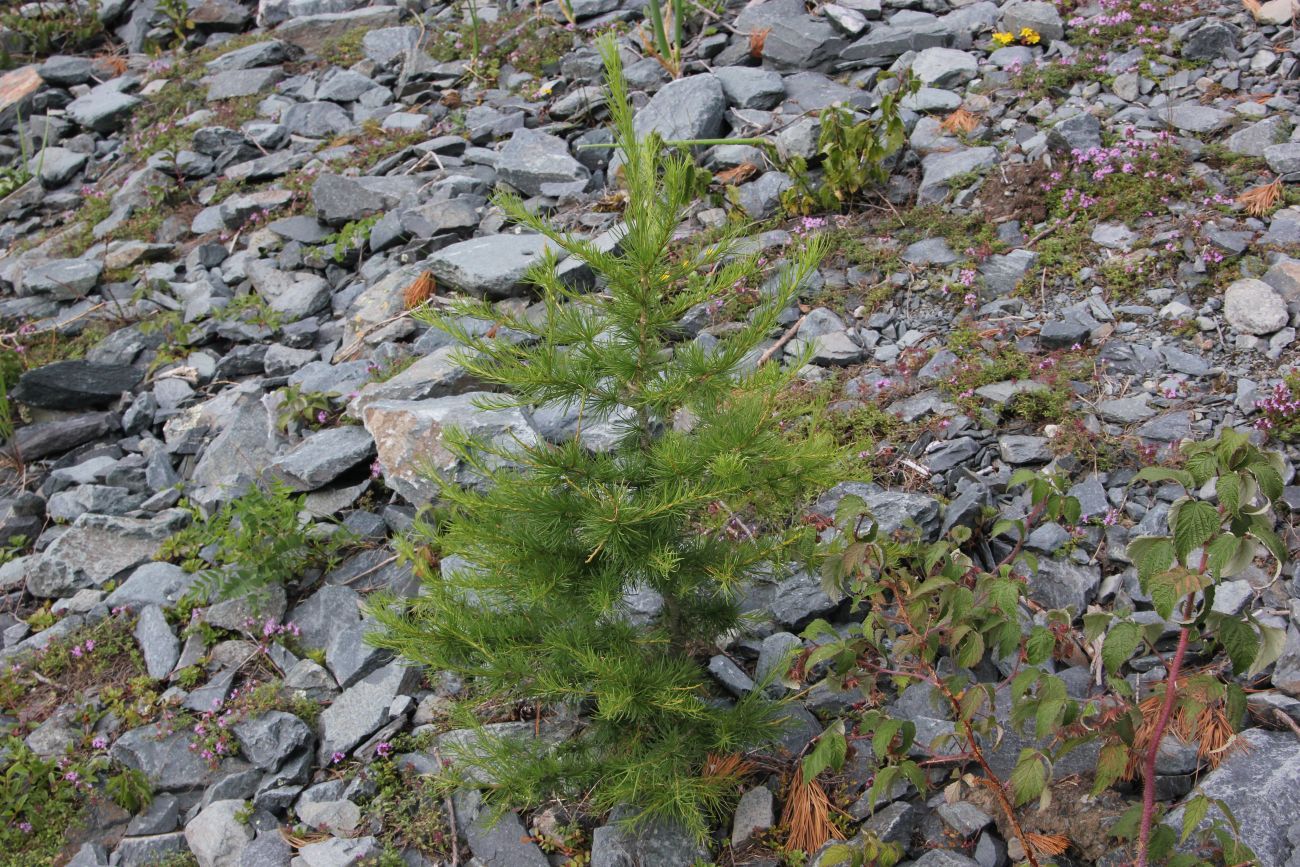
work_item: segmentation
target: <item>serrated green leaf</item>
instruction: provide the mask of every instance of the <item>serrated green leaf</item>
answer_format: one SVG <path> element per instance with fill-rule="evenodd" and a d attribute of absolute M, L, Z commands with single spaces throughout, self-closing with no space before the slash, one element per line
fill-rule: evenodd
<path fill-rule="evenodd" d="M 1183 596 L 1179 591 L 1180 584 L 1176 578 L 1174 572 L 1166 571 L 1153 576 L 1147 581 L 1147 592 L 1151 598 L 1154 609 L 1165 620 L 1170 619 L 1176 606 Z"/>
<path fill-rule="evenodd" d="M 985 647 L 983 636 L 979 632 L 972 630 L 959 642 L 955 642 L 956 660 L 957 664 L 964 668 L 972 668 L 983 658 Z"/>
<path fill-rule="evenodd" d="M 1237 536 L 1232 533 L 1224 533 L 1214 539 L 1207 548 L 1207 564 L 1210 574 L 1217 579 L 1226 578 L 1238 574 L 1252 562 L 1256 548 L 1251 539 Z"/>
<path fill-rule="evenodd" d="M 1132 805 L 1111 827 L 1107 833 L 1111 836 L 1123 840 L 1134 840 L 1139 830 L 1139 825 L 1142 813 L 1142 805 L 1140 801 Z"/>
<path fill-rule="evenodd" d="M 1141 631 L 1137 624 L 1130 621 L 1122 621 L 1114 624 L 1107 633 L 1103 642 L 1102 653 L 1103 664 L 1109 673 L 1113 674 L 1132 657 L 1141 640 Z"/>
<path fill-rule="evenodd" d="M 1021 750 L 1017 763 L 1011 774 L 1010 781 L 1016 805 L 1021 805 L 1039 797 L 1046 787 L 1050 767 L 1046 757 L 1036 750 L 1026 748 Z"/>
<path fill-rule="evenodd" d="M 1023 528 L 1023 522 L 1007 519 L 1000 519 L 995 523 L 990 531 L 990 538 L 995 538 L 1002 535 L 1019 526 Z M 1023 529 L 1021 534 L 1023 536 Z"/>
<path fill-rule="evenodd" d="M 1063 504 L 1062 515 L 1066 524 L 1073 525 L 1077 525 L 1082 517 L 1081 504 L 1077 498 L 1073 497 L 1066 497 Z"/>
<path fill-rule="evenodd" d="M 1033 470 L 1021 468 L 1013 473 L 1008 483 L 1008 488 L 1014 488 L 1039 478 L 1038 473 Z"/>
<path fill-rule="evenodd" d="M 1218 511 L 1210 504 L 1199 500 L 1183 500 L 1174 504 L 1170 512 L 1170 522 L 1173 533 L 1175 553 L 1179 560 L 1185 560 L 1188 554 L 1209 540 L 1220 527 L 1221 521 Z"/>
<path fill-rule="evenodd" d="M 892 742 L 902 725 L 901 721 L 890 718 L 882 721 L 877 725 L 873 733 L 872 741 L 873 751 L 877 759 L 882 759 L 889 754 Z"/>
<path fill-rule="evenodd" d="M 1240 496 L 1241 492 L 1241 477 L 1235 473 L 1227 473 L 1218 477 L 1216 485 L 1216 493 L 1220 503 L 1231 516 L 1239 513 L 1241 504 Z"/>
<path fill-rule="evenodd" d="M 1085 614 L 1083 618 L 1084 636 L 1088 642 L 1094 641 L 1104 633 L 1114 617 L 1110 612 L 1095 612 L 1089 614 Z"/>
<path fill-rule="evenodd" d="M 1009 617 L 1015 617 L 1021 587 L 1020 583 L 1007 579 L 991 579 L 985 585 L 985 590 L 988 595 L 990 605 Z"/>
<path fill-rule="evenodd" d="M 878 770 L 868 793 L 868 805 L 874 813 L 876 803 L 882 795 L 887 797 L 899 776 L 899 771 L 896 765 L 886 765 Z"/>
<path fill-rule="evenodd" d="M 1205 796 L 1200 794 L 1185 803 L 1180 842 L 1185 844 L 1198 825 L 1203 821 L 1208 813 L 1210 802 Z"/>
<path fill-rule="evenodd" d="M 1265 515 L 1257 515 L 1252 518 L 1249 534 L 1262 542 L 1280 565 L 1288 560 L 1288 553 L 1285 545 L 1271 527 L 1271 519 Z"/>
<path fill-rule="evenodd" d="M 1280 657 L 1285 647 L 1286 639 L 1286 632 L 1277 627 L 1256 623 L 1260 634 L 1260 647 L 1254 660 L 1246 671 L 1247 677 L 1252 677 L 1258 674 Z"/>
<path fill-rule="evenodd" d="M 1280 475 L 1271 464 L 1264 462 L 1258 462 L 1250 465 L 1247 469 L 1255 479 L 1263 495 L 1271 501 L 1275 501 L 1282 496 L 1284 486 Z"/>
<path fill-rule="evenodd" d="M 1033 629 L 1026 641 L 1025 648 L 1027 661 L 1032 665 L 1039 665 L 1049 659 L 1055 647 L 1055 638 L 1052 632 L 1044 627 L 1038 626 Z"/>
<path fill-rule="evenodd" d="M 1154 483 L 1159 483 L 1167 481 L 1173 481 L 1181 485 L 1185 488 L 1191 488 L 1195 485 L 1192 475 L 1185 471 L 1162 467 L 1145 467 L 1136 474 L 1130 484 L 1142 481 Z"/>
<path fill-rule="evenodd" d="M 1260 648 L 1260 638 L 1249 624 L 1233 616 L 1223 615 L 1214 618 L 1217 637 L 1227 653 L 1232 663 L 1235 672 L 1240 673 L 1249 669 L 1258 655 Z"/>
<path fill-rule="evenodd" d="M 1126 549 L 1128 557 L 1138 569 L 1140 583 L 1145 591 L 1147 582 L 1152 575 L 1168 570 L 1174 560 L 1175 554 L 1172 540 L 1164 536 L 1139 536 L 1129 541 Z"/>
<path fill-rule="evenodd" d="M 1095 772 L 1093 794 L 1097 795 L 1108 788 L 1122 776 L 1127 767 L 1129 758 L 1129 748 L 1122 743 L 1108 743 L 1101 748 Z"/>
<path fill-rule="evenodd" d="M 1208 451 L 1193 454 L 1185 461 L 1184 467 L 1190 474 L 1196 487 L 1203 485 L 1215 474 L 1218 468 L 1218 461 L 1213 453 Z"/>
<path fill-rule="evenodd" d="M 811 753 L 804 757 L 802 767 L 804 780 L 812 780 L 828 768 L 837 771 L 842 768 L 847 754 L 847 744 L 843 720 L 835 720 L 820 736 Z"/>

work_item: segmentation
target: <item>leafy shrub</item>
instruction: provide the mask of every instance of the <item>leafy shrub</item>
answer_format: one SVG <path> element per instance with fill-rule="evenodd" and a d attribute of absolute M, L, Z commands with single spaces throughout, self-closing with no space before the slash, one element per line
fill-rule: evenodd
<path fill-rule="evenodd" d="M 346 542 L 346 533 L 339 527 L 332 533 L 324 533 L 302 518 L 305 495 L 296 495 L 277 482 L 264 487 L 255 486 L 242 496 L 226 503 L 209 518 L 195 512 L 196 519 L 187 527 L 169 538 L 158 554 L 159 559 L 178 561 L 189 571 L 201 573 L 202 577 L 191 592 L 198 599 L 229 598 L 259 591 L 273 585 L 282 585 L 301 577 L 308 569 L 329 565 Z"/>
<path fill-rule="evenodd" d="M 782 195 L 782 203 L 788 212 L 805 215 L 822 212 L 837 212 L 859 201 L 864 194 L 884 183 L 888 176 L 888 160 L 899 152 L 906 140 L 906 128 L 898 106 L 899 100 L 919 88 L 919 82 L 909 75 L 898 88 L 885 94 L 875 116 L 859 120 L 859 115 L 849 107 L 833 106 L 821 112 L 817 155 L 821 166 L 820 183 L 811 178 L 807 161 L 801 157 L 791 157 L 787 169 L 796 183 Z"/>
<path fill-rule="evenodd" d="M 1173 853 L 1179 835 L 1159 820 L 1155 797 L 1157 749 L 1166 731 L 1199 738 L 1206 762 L 1217 763 L 1244 715 L 1245 697 L 1240 686 L 1212 671 L 1188 675 L 1182 668 L 1192 640 L 1225 651 L 1236 673 L 1257 674 L 1279 657 L 1285 634 L 1247 614 L 1233 615 L 1213 610 L 1214 585 L 1246 568 L 1262 552 L 1281 565 L 1288 553 L 1273 530 L 1272 504 L 1281 494 L 1280 455 L 1257 450 L 1242 433 L 1226 429 L 1217 440 L 1185 447 L 1183 468 L 1150 467 L 1137 474 L 1136 482 L 1175 483 L 1189 492 L 1170 508 L 1168 535 L 1138 537 L 1129 542 L 1127 554 L 1137 566 L 1141 587 L 1161 619 L 1137 621 L 1128 613 L 1050 611 L 1030 598 L 1016 561 L 1037 568 L 1022 546 L 1032 524 L 1044 519 L 1072 525 L 1080 520 L 1080 503 L 1065 492 L 1065 481 L 1020 471 L 1010 483 L 1029 487 L 1031 510 L 1024 520 L 998 522 L 983 536 L 1006 551 L 995 564 L 969 528 L 955 528 L 947 539 L 934 543 L 883 537 L 860 502 L 848 496 L 839 504 L 835 523 L 844 530 L 836 554 L 825 561 L 824 578 L 867 610 L 861 629 L 846 637 L 818 620 L 804 634 L 818 646 L 802 662 L 804 669 L 827 664 L 832 680 L 856 684 L 867 695 L 921 683 L 951 714 L 956 755 L 967 755 L 982 769 L 1014 835 L 1031 864 L 1054 853 L 1057 842 L 1024 829 L 1017 808 L 1050 795 L 1053 765 L 1066 753 L 1091 740 L 1103 739 L 1093 787 L 1097 794 L 1122 778 L 1140 777 L 1144 794 L 1111 833 L 1138 842 L 1138 863 L 1245 863 L 1250 853 L 1221 825 L 1212 826 L 1201 842 L 1221 862 Z M 870 708 L 857 721 L 881 764 L 869 793 L 873 800 L 904 779 L 924 790 L 927 776 L 913 753 L 916 724 Z M 1154 650 L 1171 616 L 1181 625 L 1165 682 L 1140 701 L 1120 672 L 1140 647 Z M 1070 697 L 1064 681 L 1043 664 L 1083 647 L 1099 648 L 1099 664 L 1107 675 L 1105 695 L 1087 702 Z M 1028 729 L 1043 746 L 1023 748 L 1008 781 L 998 780 L 985 755 L 1001 724 L 994 711 L 998 690 L 1005 690 L 1011 706 L 1010 726 Z M 987 659 L 1002 665 L 1007 679 L 999 683 L 971 682 L 968 671 Z M 1186 842 L 1213 804 L 1201 799 L 1181 838 Z M 1217 505 L 1199 494 L 1213 478 Z M 1217 805 L 1230 826 L 1234 822 L 1225 805 Z M 1082 631 L 1072 626 L 1082 614 Z"/>
<path fill-rule="evenodd" d="M 440 477 L 441 515 L 420 527 L 405 547 L 424 581 L 424 592 L 414 600 L 381 599 L 371 607 L 383 630 L 371 639 L 415 662 L 467 676 L 499 700 L 582 712 L 585 726 L 576 737 L 554 747 L 482 736 L 474 754 L 461 756 L 495 781 L 486 798 L 497 803 L 535 803 L 555 793 L 586 796 L 597 809 L 633 804 L 639 818 L 663 816 L 703 836 L 735 793 L 736 777 L 701 774 L 709 754 L 730 755 L 775 734 L 782 714 L 759 690 L 731 705 L 711 695 L 696 652 L 739 624 L 739 594 L 755 576 L 812 547 L 816 531 L 791 517 L 813 492 L 823 489 L 837 453 L 824 437 L 800 440 L 784 435 L 773 415 L 778 394 L 797 368 L 755 364 L 758 348 L 821 257 L 824 245 L 814 238 L 794 250 L 782 276 L 746 324 L 711 347 L 680 342 L 680 320 L 696 306 L 720 298 L 756 267 L 756 257 L 735 255 L 736 234 L 681 260 L 668 255 L 675 229 L 694 195 L 696 169 L 685 156 L 667 156 L 659 140 L 637 140 L 615 44 L 601 42 L 628 194 L 621 249 L 610 253 L 561 232 L 528 211 L 516 196 L 497 199 L 509 215 L 591 266 L 606 285 L 600 293 L 584 294 L 560 283 L 552 255 L 531 273 L 547 311 L 541 321 L 477 300 L 462 300 L 433 322 L 465 347 L 457 360 L 482 382 L 501 387 L 490 406 L 561 404 L 580 409 L 583 419 L 618 417 L 618 440 L 611 452 L 591 453 L 578 441 L 497 448 L 452 434 L 451 449 L 487 482 L 464 489 Z M 630 593 L 654 591 L 663 607 L 654 623 L 640 627 L 627 617 Z M 493 323 L 490 333 L 523 334 L 523 341 L 499 341 L 462 327 L 475 319 Z M 429 555 L 463 557 L 468 566 L 438 574 Z"/>
<path fill-rule="evenodd" d="M 23 53 L 41 58 L 54 53 L 75 53 L 95 43 L 102 35 L 104 29 L 99 17 L 100 0 L 89 0 L 85 3 L 64 3 L 6 4 L 4 11 L 0 11 L 0 29 L 17 35 Z M 8 45 L 0 47 L 0 68 L 9 68 L 14 64 Z"/>
<path fill-rule="evenodd" d="M 101 783 L 110 799 L 127 811 L 136 812 L 147 806 L 152 798 L 152 792 L 142 772 L 114 764 L 102 753 L 83 758 L 48 759 L 37 755 L 20 738 L 11 736 L 4 741 L 0 759 L 0 848 L 0 863 L 15 866 L 36 863 L 54 863 L 70 831 L 80 824 L 87 809 L 100 794 Z"/>

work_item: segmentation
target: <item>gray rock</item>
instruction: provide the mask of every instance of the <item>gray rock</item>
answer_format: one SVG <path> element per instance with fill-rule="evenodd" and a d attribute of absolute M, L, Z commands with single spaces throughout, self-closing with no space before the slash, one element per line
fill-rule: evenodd
<path fill-rule="evenodd" d="M 764 64 L 782 71 L 795 71 L 813 69 L 836 58 L 845 45 L 845 41 L 830 23 L 825 20 L 808 15 L 804 6 L 794 0 L 767 0 L 767 2 L 746 6 L 734 22 L 737 32 L 746 33 L 765 29 L 769 31 L 762 52 Z"/>
<path fill-rule="evenodd" d="M 339 227 L 383 211 L 395 203 L 394 199 L 369 189 L 353 178 L 332 174 L 323 174 L 312 184 L 312 199 L 318 219 L 327 225 Z"/>
<path fill-rule="evenodd" d="M 843 50 L 839 59 L 846 61 L 861 61 L 867 65 L 886 65 L 909 51 L 920 51 L 927 48 L 948 46 L 953 43 L 952 32 L 941 21 L 927 21 L 904 25 L 890 24 L 872 28 L 866 35 Z"/>
<path fill-rule="evenodd" d="M 136 368 L 122 365 L 97 364 L 82 360 L 73 360 L 53 363 L 27 371 L 21 377 L 11 396 L 22 403 L 46 409 L 67 410 L 86 409 L 107 404 L 120 398 L 124 392 L 131 392 L 142 380 L 142 372 Z"/>
<path fill-rule="evenodd" d="M 1285 119 L 1278 115 L 1274 115 L 1242 128 L 1232 133 L 1225 141 L 1225 146 L 1231 151 L 1238 154 L 1255 157 L 1264 157 L 1268 148 L 1285 140 L 1288 129 Z"/>
<path fill-rule="evenodd" d="M 1293 849 L 1287 832 L 1294 826 L 1294 793 L 1300 785 L 1300 756 L 1293 733 L 1253 728 L 1239 733 L 1243 748 L 1230 751 L 1218 768 L 1205 775 L 1197 789 L 1208 798 L 1224 800 L 1241 826 L 1241 841 L 1250 847 L 1262 864 L 1284 864 Z M 1183 808 L 1179 807 L 1170 813 L 1166 820 L 1179 834 L 1182 824 Z M 1201 827 L 1209 826 L 1211 820 L 1207 819 Z"/>
<path fill-rule="evenodd" d="M 323 101 L 314 101 L 295 104 L 287 110 L 280 120 L 291 133 L 311 138 L 328 138 L 345 132 L 354 127 L 352 119 L 347 111 L 335 103 Z"/>
<path fill-rule="evenodd" d="M 1066 349 L 1076 344 L 1084 344 L 1088 341 L 1092 328 L 1089 324 L 1072 319 L 1047 321 L 1040 329 L 1039 339 L 1042 346 L 1047 349 Z"/>
<path fill-rule="evenodd" d="M 251 96 L 268 89 L 284 78 L 284 71 L 278 67 L 265 67 L 263 68 L 239 68 L 218 72 L 208 78 L 208 89 L 205 101 L 212 102 Z"/>
<path fill-rule="evenodd" d="M 948 185 L 952 180 L 994 165 L 999 157 L 995 148 L 990 147 L 963 148 L 957 151 L 932 153 L 922 160 L 922 178 L 918 192 L 918 200 L 924 202 L 939 202 L 948 194 Z"/>
<path fill-rule="evenodd" d="M 57 87 L 67 87 L 89 82 L 93 78 L 94 62 L 90 57 L 82 57 L 62 55 L 52 55 L 40 64 L 36 71 L 44 81 Z"/>
<path fill-rule="evenodd" d="M 111 863 L 123 867 L 148 867 L 166 862 L 170 859 L 188 853 L 188 846 L 183 832 L 174 832 L 153 835 L 124 837 L 118 844 L 113 854 Z"/>
<path fill-rule="evenodd" d="M 344 103 L 357 101 L 368 92 L 379 87 L 376 82 L 355 70 L 345 69 L 334 69 L 327 72 L 317 89 L 316 99 Z"/>
<path fill-rule="evenodd" d="M 387 67 L 395 61 L 404 57 L 419 44 L 420 34 L 419 28 L 408 26 L 398 26 L 374 29 L 365 33 L 362 40 L 362 49 L 366 57 L 380 67 Z"/>
<path fill-rule="evenodd" d="M 346 754 L 389 720 L 393 701 L 414 683 L 417 675 L 415 670 L 397 663 L 393 663 L 369 675 L 345 691 L 321 714 L 318 759 L 321 764 L 329 764 L 334 753 L 338 752 Z"/>
<path fill-rule="evenodd" d="M 413 504 L 422 504 L 437 496 L 438 484 L 426 474 L 433 470 L 461 484 L 472 483 L 476 478 L 447 448 L 443 440 L 445 429 L 453 426 L 470 435 L 484 438 L 499 446 L 509 446 L 517 441 L 526 446 L 538 442 L 537 433 L 519 409 L 481 410 L 474 406 L 474 400 L 487 397 L 485 393 L 471 392 L 466 394 L 421 401 L 381 401 L 370 404 L 363 412 L 364 425 L 374 438 L 386 483 Z"/>
<path fill-rule="evenodd" d="M 597 828 L 592 834 L 591 867 L 647 867 L 654 865 L 691 865 L 699 861 L 707 861 L 708 853 L 687 831 L 658 822 L 648 822 L 635 832 L 619 824 L 610 824 Z"/>
<path fill-rule="evenodd" d="M 201 867 L 239 867 L 241 854 L 253 837 L 253 831 L 247 823 L 239 820 L 238 815 L 247 808 L 244 800 L 231 800 L 213 801 L 186 824 L 184 833 L 186 842 Z"/>
<path fill-rule="evenodd" d="M 1026 273 L 1034 264 L 1038 255 L 1030 250 L 1016 249 L 1005 255 L 995 254 L 987 257 L 978 269 L 984 280 L 986 289 L 994 294 L 1008 294 L 1015 291 Z"/>
<path fill-rule="evenodd" d="M 787 673 L 789 664 L 795 655 L 802 647 L 802 641 L 793 633 L 781 631 L 767 636 L 762 641 L 758 659 L 755 666 L 755 679 L 760 682 L 772 680 L 765 690 L 774 698 L 786 695 L 787 689 L 781 681 Z"/>
<path fill-rule="evenodd" d="M 944 443 L 938 448 L 926 454 L 925 463 L 933 472 L 939 473 L 946 472 L 970 460 L 981 451 L 982 447 L 979 442 L 970 437 L 960 437 Z"/>
<path fill-rule="evenodd" d="M 160 724 L 153 724 L 125 732 L 112 746 L 110 753 L 114 759 L 145 774 L 155 792 L 181 792 L 201 789 L 215 780 L 217 775 L 197 753 L 189 748 L 191 732 L 186 731 L 170 732 Z"/>
<path fill-rule="evenodd" d="M 68 183 L 86 165 L 89 155 L 60 147 L 46 147 L 30 160 L 28 166 L 29 171 L 38 175 L 42 186 L 48 189 L 53 189 Z"/>
<path fill-rule="evenodd" d="M 1028 591 L 1030 598 L 1049 608 L 1070 608 L 1077 617 L 1086 610 L 1087 604 L 1095 598 L 1100 582 L 1100 573 L 1097 567 L 1081 566 L 1069 561 L 1040 558 L 1037 571 L 1031 573 L 1028 579 Z"/>
<path fill-rule="evenodd" d="M 341 688 L 348 688 L 392 659 L 391 653 L 368 644 L 365 639 L 366 634 L 374 630 L 374 624 L 363 620 L 337 629 L 330 639 L 326 649 L 326 664 Z"/>
<path fill-rule="evenodd" d="M 363 428 L 352 424 L 313 433 L 287 454 L 271 463 L 272 472 L 293 491 L 311 491 L 322 487 L 362 463 L 369 460 L 375 451 L 373 437 Z"/>
<path fill-rule="evenodd" d="M 909 245 L 901 254 L 902 260 L 915 265 L 946 265 L 955 263 L 961 259 L 951 248 L 945 238 L 928 238 Z"/>
<path fill-rule="evenodd" d="M 154 519 L 124 518 L 90 514 L 83 514 L 42 553 L 29 572 L 26 589 L 34 595 L 47 598 L 65 596 L 83 588 L 100 586 L 126 570 L 148 562 L 162 545 L 188 518 L 182 513 L 165 513 Z"/>
<path fill-rule="evenodd" d="M 1063 150 L 1075 150 L 1086 151 L 1092 148 L 1100 148 L 1102 143 L 1100 122 L 1096 117 L 1085 112 L 1077 114 L 1054 124 L 1049 135 L 1049 140 Z"/>
<path fill-rule="evenodd" d="M 1110 249 L 1126 251 L 1130 249 L 1139 236 L 1125 225 L 1117 223 L 1101 223 L 1096 226 L 1091 234 L 1091 240 L 1100 246 Z"/>
<path fill-rule="evenodd" d="M 978 65 L 975 57 L 967 52 L 949 48 L 931 47 L 920 51 L 911 67 L 913 74 L 924 84 L 938 88 L 951 89 L 959 87 L 974 79 L 978 73 Z"/>
<path fill-rule="evenodd" d="M 270 66 L 280 63 L 289 58 L 285 44 L 277 40 L 266 40 L 227 52 L 208 62 L 205 67 L 214 72 Z"/>
<path fill-rule="evenodd" d="M 179 825 L 179 802 L 176 796 L 166 793 L 160 793 L 154 797 L 143 811 L 132 818 L 127 830 L 128 836 L 149 836 L 174 832 Z"/>
<path fill-rule="evenodd" d="M 728 103 L 734 107 L 745 109 L 772 109 L 785 97 L 785 87 L 781 76 L 774 71 L 749 67 L 729 66 L 717 69 L 714 74 L 720 82 Z"/>
<path fill-rule="evenodd" d="M 310 749 L 315 741 L 315 735 L 305 722 L 292 714 L 281 711 L 270 711 L 261 715 L 236 722 L 231 728 L 240 745 L 243 755 L 257 768 L 269 771 L 279 768 L 292 754 L 305 747 Z"/>
<path fill-rule="evenodd" d="M 349 867 L 368 863 L 383 850 L 374 836 L 366 836 L 348 839 L 333 837 L 323 841 L 309 844 L 298 849 L 294 863 L 301 862 L 301 867 Z"/>
<path fill-rule="evenodd" d="M 25 425 L 15 432 L 13 439 L 24 459 L 29 462 L 63 452 L 103 436 L 112 431 L 120 430 L 121 426 L 117 416 L 106 412 L 95 412 Z"/>
<path fill-rule="evenodd" d="M 655 133 L 666 141 L 689 139 L 716 138 L 721 134 L 723 117 L 728 105 L 719 78 L 711 73 L 684 77 L 669 83 L 659 90 L 644 107 L 637 112 L 634 121 L 635 132 L 639 137 Z"/>
<path fill-rule="evenodd" d="M 1225 291 L 1223 313 L 1228 324 L 1241 333 L 1252 335 L 1266 335 L 1285 327 L 1289 319 L 1285 300 L 1268 284 L 1261 280 L 1250 278 L 1244 278 L 1231 283 Z"/>
<path fill-rule="evenodd" d="M 479 809 L 479 796 L 475 792 L 472 796 L 458 798 L 457 813 L 458 824 L 475 859 L 487 867 L 549 867 L 549 863 L 540 849 L 530 839 L 526 829 L 516 813 L 508 812 L 496 818 L 489 811 Z"/>
<path fill-rule="evenodd" d="M 775 620 L 784 627 L 799 630 L 816 618 L 827 614 L 837 607 L 842 598 L 828 596 L 818 575 L 800 571 L 782 581 L 776 586 L 774 596 L 769 608 Z"/>
<path fill-rule="evenodd" d="M 1104 420 L 1119 424 L 1134 424 L 1152 418 L 1156 413 L 1148 404 L 1148 399 L 1144 394 L 1130 397 L 1099 401 L 1096 406 L 1098 415 Z"/>
<path fill-rule="evenodd" d="M 98 88 L 70 102 L 65 110 L 68 117 L 83 127 L 102 133 L 110 133 L 118 129 L 141 100 L 134 96 L 115 90 Z"/>
<path fill-rule="evenodd" d="M 571 155 L 567 144 L 563 139 L 535 130 L 523 128 L 516 130 L 500 151 L 497 166 L 498 177 L 528 196 L 545 195 L 555 185 L 584 185 L 589 176 L 588 170 Z"/>
<path fill-rule="evenodd" d="M 526 272 L 552 244 L 543 236 L 535 234 L 500 234 L 475 238 L 448 246 L 435 253 L 426 264 L 441 286 L 480 297 L 501 298 L 518 294 L 524 287 L 524 279 Z"/>
<path fill-rule="evenodd" d="M 979 863 L 969 857 L 947 849 L 932 849 L 925 852 L 923 856 L 912 863 L 914 867 L 979 867 Z"/>
<path fill-rule="evenodd" d="M 168 624 L 161 608 L 157 605 L 148 605 L 140 613 L 134 633 L 142 652 L 149 677 L 155 680 L 161 680 L 171 673 L 180 655 L 180 643 Z"/>
<path fill-rule="evenodd" d="M 246 845 L 241 854 L 240 867 L 289 867 L 293 856 L 293 850 L 277 829 L 263 831 L 251 842 Z"/>
<path fill-rule="evenodd" d="M 328 283 L 324 278 L 309 272 L 288 272 L 282 271 L 260 260 L 253 260 L 247 266 L 248 276 L 257 292 L 265 299 L 273 310 L 283 314 L 292 322 L 320 312 L 328 305 L 332 294 Z"/>
<path fill-rule="evenodd" d="M 1193 103 L 1180 103 L 1175 105 L 1166 112 L 1162 110 L 1159 114 L 1169 125 L 1181 131 L 1199 134 L 1215 132 L 1224 128 L 1232 122 L 1235 116 L 1229 112 Z"/>
<path fill-rule="evenodd" d="M 1000 456 L 1006 463 L 1017 466 L 1027 464 L 1048 462 L 1054 457 L 1046 437 L 1015 435 L 1007 435 L 999 438 L 998 443 Z"/>
<path fill-rule="evenodd" d="M 897 531 L 915 526 L 919 528 L 923 539 L 932 540 L 937 537 L 941 522 L 941 508 L 938 501 L 927 495 L 885 490 L 874 484 L 858 482 L 842 482 L 820 497 L 811 508 L 814 513 L 832 518 L 840 501 L 847 493 L 861 497 L 881 533 L 887 536 Z"/>
<path fill-rule="evenodd" d="M 732 824 L 731 843 L 733 847 L 739 847 L 748 841 L 757 833 L 764 832 L 771 828 L 774 822 L 773 796 L 769 789 L 760 785 L 746 791 L 741 797 L 736 809 Z"/>
<path fill-rule="evenodd" d="M 350 837 L 358 826 L 361 816 L 360 808 L 352 801 L 345 799 L 333 800 L 311 801 L 300 800 L 295 810 L 300 820 L 316 830 L 332 833 L 337 837 Z"/>
<path fill-rule="evenodd" d="M 1209 21 L 1190 35 L 1182 45 L 1182 57 L 1193 60 L 1235 56 L 1238 31 L 1236 27 L 1221 21 Z"/>
<path fill-rule="evenodd" d="M 48 261 L 27 269 L 23 274 L 21 284 L 23 293 L 48 296 L 55 300 L 74 300 L 83 296 L 96 286 L 104 268 L 99 261 L 90 259 L 59 259 Z"/>
<path fill-rule="evenodd" d="M 1064 37 L 1064 25 L 1060 15 L 1054 4 L 1037 0 L 1016 0 L 1002 7 L 998 28 L 1002 31 L 1007 31 L 1018 34 L 1022 28 L 1027 27 L 1037 32 L 1045 42 L 1060 40 Z"/>

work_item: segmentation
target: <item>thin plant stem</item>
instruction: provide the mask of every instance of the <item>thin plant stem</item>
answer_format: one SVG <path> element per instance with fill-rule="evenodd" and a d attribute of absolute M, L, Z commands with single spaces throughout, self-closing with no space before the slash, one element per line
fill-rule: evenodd
<path fill-rule="evenodd" d="M 1164 698 L 1143 764 L 1143 795 L 1141 819 L 1138 838 L 1137 867 L 1147 867 L 1149 842 L 1155 812 L 1156 768 L 1160 744 L 1169 723 L 1176 697 L 1177 681 L 1185 658 L 1190 636 L 1190 628 L 1184 625 L 1180 630 L 1177 648 L 1169 665 Z M 1184 612 L 1186 617 L 1190 618 L 1195 600 L 1190 594 L 1186 600 Z"/>

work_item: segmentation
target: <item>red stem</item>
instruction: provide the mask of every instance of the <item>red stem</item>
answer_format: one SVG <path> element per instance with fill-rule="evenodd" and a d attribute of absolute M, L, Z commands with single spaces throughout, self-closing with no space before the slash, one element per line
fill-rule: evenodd
<path fill-rule="evenodd" d="M 1139 832 L 1136 867 L 1147 867 L 1149 839 L 1155 811 L 1156 767 L 1160 744 L 1171 717 L 1176 695 L 1176 683 L 1185 658 L 1190 636 L 1190 627 L 1185 625 L 1180 629 L 1178 645 L 1167 673 L 1165 694 L 1161 709 L 1143 765 L 1143 799 L 1141 821 Z M 1190 622 L 1195 612 L 1195 595 L 1188 594 L 1184 604 L 1184 622 Z M 1208 551 L 1203 551 L 1199 571 L 1203 574 L 1208 564 Z"/>

